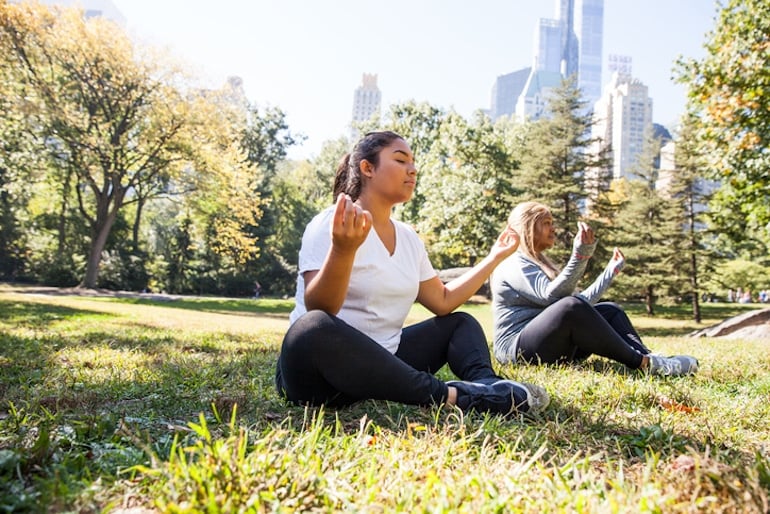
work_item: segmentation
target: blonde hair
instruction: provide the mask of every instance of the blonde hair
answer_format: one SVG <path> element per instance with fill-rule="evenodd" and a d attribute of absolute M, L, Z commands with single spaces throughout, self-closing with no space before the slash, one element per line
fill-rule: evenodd
<path fill-rule="evenodd" d="M 541 203 L 533 201 L 529 201 L 518 204 L 512 211 L 508 219 L 508 224 L 512 228 L 519 234 L 520 240 L 519 251 L 525 254 L 539 265 L 552 281 L 558 274 L 559 270 L 555 264 L 546 256 L 541 252 L 537 252 L 534 247 L 535 228 L 538 221 L 542 220 L 547 216 L 551 215 L 550 209 L 545 205 Z"/>

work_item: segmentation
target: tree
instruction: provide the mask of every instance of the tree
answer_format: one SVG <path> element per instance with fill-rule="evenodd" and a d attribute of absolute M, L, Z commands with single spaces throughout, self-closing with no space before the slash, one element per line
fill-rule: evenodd
<path fill-rule="evenodd" d="M 692 115 L 693 127 L 701 147 L 697 152 L 709 158 L 710 177 L 721 182 L 721 189 L 715 196 L 716 210 L 726 214 L 722 228 L 729 229 L 729 224 L 739 223 L 731 236 L 741 239 L 748 232 L 758 231 L 766 244 L 770 243 L 770 200 L 770 127 L 770 43 L 767 36 L 770 32 L 770 3 L 766 0 L 731 0 L 718 12 L 714 30 L 708 34 L 705 45 L 706 55 L 701 59 L 680 59 L 677 64 L 677 79 L 688 87 L 688 110 Z"/>
<path fill-rule="evenodd" d="M 96 285 L 101 257 L 111 231 L 125 204 L 163 192 L 167 181 L 184 170 L 195 157 L 195 149 L 205 137 L 205 124 L 195 120 L 195 111 L 174 85 L 181 79 L 177 71 L 161 68 L 157 63 L 139 55 L 126 34 L 113 24 L 101 18 L 85 19 L 80 11 L 69 9 L 53 9 L 31 4 L 10 5 L 0 3 L 0 37 L 4 48 L 14 60 L 18 79 L 29 94 L 19 100 L 17 108 L 31 109 L 35 116 L 28 130 L 39 136 L 39 149 L 55 155 L 53 161 L 61 180 L 73 180 L 71 190 L 76 199 L 77 209 L 90 228 L 90 240 L 86 269 L 81 285 L 90 288 Z"/>
<path fill-rule="evenodd" d="M 512 206 L 511 201 L 517 191 L 511 178 L 518 164 L 511 154 L 501 131 L 497 131 L 486 116 L 478 114 L 470 121 L 451 111 L 441 122 L 437 138 L 422 160 L 422 169 L 418 170 L 418 180 L 426 193 L 416 223 L 418 231 L 425 238 L 434 263 L 441 267 L 464 266 L 472 265 L 486 254 L 504 226 Z"/>
<path fill-rule="evenodd" d="M 303 227 L 310 219 L 306 214 L 305 202 L 293 187 L 287 184 L 288 167 L 284 163 L 290 147 L 304 140 L 304 136 L 291 133 L 282 110 L 273 107 L 262 110 L 252 104 L 248 108 L 246 123 L 241 132 L 240 144 L 248 162 L 254 172 L 253 183 L 254 191 L 262 200 L 262 216 L 259 223 L 248 228 L 248 232 L 256 241 L 258 252 L 243 270 L 249 275 L 248 282 L 252 285 L 256 276 L 266 292 L 271 294 L 285 293 L 293 286 L 295 270 L 285 256 L 297 254 Z"/>
<path fill-rule="evenodd" d="M 588 195 L 588 191 L 585 186 L 586 174 L 593 170 L 607 168 L 605 155 L 594 155 L 588 151 L 595 141 L 589 136 L 592 123 L 590 114 L 585 114 L 585 104 L 581 99 L 581 93 L 572 81 L 565 80 L 551 95 L 545 116 L 533 122 L 531 131 L 526 141 L 517 180 L 524 192 L 520 200 L 538 200 L 550 207 L 557 227 L 557 240 L 561 242 L 560 248 L 553 248 L 557 260 L 565 260 L 571 247 L 575 228 Z"/>
<path fill-rule="evenodd" d="M 420 220 L 420 212 L 426 197 L 433 193 L 427 187 L 429 175 L 433 172 L 433 168 L 427 164 L 434 144 L 438 141 L 440 128 L 446 119 L 446 112 L 439 108 L 424 102 L 420 103 L 411 101 L 392 106 L 386 115 L 382 130 L 391 130 L 399 134 L 407 140 L 415 157 L 415 162 L 418 172 L 418 177 L 416 186 L 412 199 L 405 204 L 396 207 L 396 213 L 401 220 L 408 223 L 415 224 Z"/>
<path fill-rule="evenodd" d="M 23 90 L 15 80 L 11 64 L 4 52 L 0 59 L 0 278 L 16 278 L 23 272 L 25 264 L 26 242 L 24 236 L 23 219 L 26 212 L 30 194 L 30 183 L 34 178 L 32 170 L 38 168 L 31 164 L 37 154 L 31 150 L 32 142 L 27 134 L 23 131 L 24 121 L 24 114 L 13 108 L 17 98 L 23 95 Z"/>
<path fill-rule="evenodd" d="M 655 161 L 660 152 L 660 140 L 653 137 L 651 127 L 645 134 L 643 148 L 633 168 L 630 180 L 622 179 L 614 186 L 625 190 L 625 201 L 621 205 L 615 221 L 623 230 L 615 233 L 617 238 L 614 242 L 624 253 L 628 262 L 618 280 L 618 289 L 630 291 L 634 295 L 642 295 L 648 314 L 654 315 L 654 306 L 660 292 L 675 288 L 681 280 L 682 262 L 678 251 L 683 237 L 681 206 L 680 202 L 665 196 L 657 189 L 658 173 Z"/>
<path fill-rule="evenodd" d="M 702 288 L 700 284 L 700 277 L 713 269 L 704 242 L 709 235 L 706 222 L 707 206 L 714 186 L 703 177 L 703 160 L 694 137 L 691 118 L 684 116 L 682 127 L 675 141 L 674 169 L 666 172 L 669 176 L 660 179 L 667 179 L 667 184 L 662 192 L 678 202 L 682 208 L 676 212 L 683 216 L 678 222 L 684 232 L 678 252 L 685 262 L 684 268 L 689 284 L 689 290 L 683 292 L 691 296 L 693 320 L 701 322 L 701 317 L 699 300 Z"/>

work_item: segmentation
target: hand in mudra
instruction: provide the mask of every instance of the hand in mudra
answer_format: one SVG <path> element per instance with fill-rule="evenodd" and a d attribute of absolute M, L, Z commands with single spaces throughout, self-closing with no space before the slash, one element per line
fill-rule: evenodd
<path fill-rule="evenodd" d="M 501 258 L 505 258 L 511 255 L 518 249 L 520 242 L 520 236 L 514 229 L 509 226 L 507 226 L 501 233 L 494 244 L 490 253 L 493 257 L 499 256 Z"/>
<path fill-rule="evenodd" d="M 332 222 L 332 243 L 334 248 L 343 251 L 355 251 L 365 241 L 372 226 L 372 218 L 371 213 L 356 205 L 348 195 L 341 193 L 338 197 Z"/>
<path fill-rule="evenodd" d="M 582 244 L 591 244 L 595 243 L 595 234 L 592 228 L 588 224 L 579 221 L 577 224 L 578 226 L 578 232 L 576 237 L 580 242 Z"/>

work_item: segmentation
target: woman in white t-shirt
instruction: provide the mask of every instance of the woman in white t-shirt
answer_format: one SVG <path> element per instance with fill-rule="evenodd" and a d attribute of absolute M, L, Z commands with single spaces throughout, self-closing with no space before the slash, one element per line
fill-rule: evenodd
<path fill-rule="evenodd" d="M 276 383 L 279 393 L 294 403 L 340 407 L 365 399 L 387 400 L 416 405 L 454 404 L 464 411 L 484 411 L 496 413 L 536 412 L 548 405 L 548 395 L 542 387 L 502 379 L 494 373 L 485 334 L 476 320 L 468 314 L 452 312 L 480 288 L 497 264 L 517 250 L 519 237 L 511 228 L 501 233 L 488 256 L 464 275 L 445 285 L 439 280 L 422 243 L 412 228 L 390 217 L 394 205 L 410 200 L 415 189 L 417 173 L 409 144 L 396 133 L 386 131 L 366 134 L 340 162 L 334 184 L 336 203 L 316 216 L 306 227 L 299 256 L 296 304 L 277 364 Z M 415 300 L 437 316 L 406 328 L 402 325 Z M 447 363 L 459 381 L 442 382 L 433 375 Z"/>

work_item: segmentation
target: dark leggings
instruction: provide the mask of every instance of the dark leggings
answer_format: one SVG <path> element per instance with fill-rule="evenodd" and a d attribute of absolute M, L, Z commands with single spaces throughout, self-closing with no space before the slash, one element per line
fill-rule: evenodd
<path fill-rule="evenodd" d="M 294 322 L 285 335 L 276 369 L 276 385 L 280 394 L 295 403 L 340 407 L 365 399 L 389 400 L 407 404 L 426 405 L 442 403 L 447 399 L 447 386 L 433 375 L 446 363 L 459 379 L 471 381 L 495 376 L 491 363 L 486 337 L 479 323 L 471 315 L 459 312 L 431 319 L 403 328 L 399 349 L 394 355 L 363 333 L 336 317 L 321 311 L 310 311 Z"/>
<path fill-rule="evenodd" d="M 580 360 L 594 354 L 615 360 L 635 370 L 641 366 L 643 355 L 650 353 L 633 327 L 628 317 L 619 305 L 609 302 L 603 302 L 592 305 L 581 297 L 570 296 L 561 299 L 548 307 L 525 326 L 520 335 L 518 346 L 518 357 L 523 361 L 533 363 L 553 363 Z"/>

